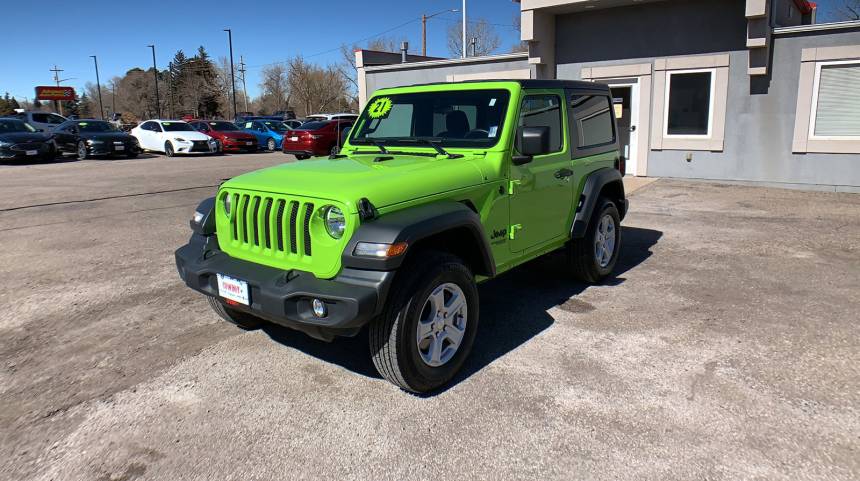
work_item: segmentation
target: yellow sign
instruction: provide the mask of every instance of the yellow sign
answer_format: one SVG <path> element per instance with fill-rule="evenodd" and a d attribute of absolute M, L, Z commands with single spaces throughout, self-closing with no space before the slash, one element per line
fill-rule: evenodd
<path fill-rule="evenodd" d="M 613 105 L 616 118 L 617 119 L 619 119 L 623 118 L 623 105 L 619 103 L 617 103 Z"/>
<path fill-rule="evenodd" d="M 369 107 L 368 110 L 368 116 L 373 119 L 383 118 L 387 116 L 390 111 L 392 107 L 392 102 L 390 98 L 386 97 L 376 99 Z"/>

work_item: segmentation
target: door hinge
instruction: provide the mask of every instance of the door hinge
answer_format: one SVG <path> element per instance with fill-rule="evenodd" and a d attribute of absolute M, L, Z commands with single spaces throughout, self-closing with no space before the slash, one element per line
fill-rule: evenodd
<path fill-rule="evenodd" d="M 509 231 L 509 237 L 510 241 L 515 239 L 516 231 L 523 229 L 521 224 L 514 224 L 510 226 Z"/>
<path fill-rule="evenodd" d="M 515 192 L 515 186 L 521 184 L 521 180 L 511 180 L 510 182 L 509 180 L 508 191 L 508 195 L 513 195 Z"/>

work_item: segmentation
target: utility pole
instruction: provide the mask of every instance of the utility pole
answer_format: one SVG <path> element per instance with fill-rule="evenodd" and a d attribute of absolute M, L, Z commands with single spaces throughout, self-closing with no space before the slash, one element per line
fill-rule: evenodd
<path fill-rule="evenodd" d="M 246 86 L 246 78 L 245 74 L 246 70 L 242 55 L 240 55 L 240 67 L 238 70 L 241 74 L 241 78 L 243 86 L 244 104 L 244 111 L 248 113 L 248 98 Z"/>
<path fill-rule="evenodd" d="M 152 49 L 152 54 L 155 86 L 156 106 L 156 119 L 161 117 L 160 105 L 160 101 L 158 87 L 158 71 L 156 61 L 155 47 L 156 46 L 152 45 L 147 46 Z"/>
<path fill-rule="evenodd" d="M 98 96 L 100 111 L 99 119 L 104 120 L 104 111 L 103 107 L 101 90 L 100 83 L 98 67 L 97 58 L 94 54 L 90 56 L 94 59 L 95 70 L 97 83 Z"/>
<path fill-rule="evenodd" d="M 112 114 L 116 114 L 116 82 L 113 80 L 111 80 L 112 103 Z"/>
<path fill-rule="evenodd" d="M 236 100 L 235 91 L 235 75 L 233 59 L 232 34 L 231 29 L 223 29 L 228 33 L 229 49 L 230 57 L 231 79 L 232 96 L 233 110 L 233 118 L 235 119 L 237 112 Z"/>
<path fill-rule="evenodd" d="M 467 56 L 466 46 L 467 28 L 467 0 L 462 0 L 462 38 L 461 42 L 462 58 L 466 58 Z"/>
<path fill-rule="evenodd" d="M 451 12 L 452 14 L 460 11 L 457 9 L 448 9 L 430 15 L 422 14 L 422 56 L 426 56 L 426 21 L 429 19 L 441 14 Z"/>
<path fill-rule="evenodd" d="M 65 70 L 59 69 L 55 64 L 54 68 L 49 70 L 54 72 L 54 79 L 58 88 L 60 85 L 59 73 Z M 61 115 L 63 115 L 62 103 L 55 100 L 53 101 L 55 110 Z"/>

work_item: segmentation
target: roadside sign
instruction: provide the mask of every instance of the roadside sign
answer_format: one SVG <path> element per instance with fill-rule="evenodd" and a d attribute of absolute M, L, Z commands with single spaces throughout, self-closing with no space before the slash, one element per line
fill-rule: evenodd
<path fill-rule="evenodd" d="M 35 86 L 36 99 L 41 100 L 66 101 L 70 101 L 76 99 L 74 88 L 70 87 L 44 86 Z"/>

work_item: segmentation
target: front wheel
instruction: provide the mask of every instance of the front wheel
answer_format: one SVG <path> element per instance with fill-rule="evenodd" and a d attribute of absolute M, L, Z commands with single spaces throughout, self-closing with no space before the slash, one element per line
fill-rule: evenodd
<path fill-rule="evenodd" d="M 86 159 L 88 155 L 87 146 L 85 142 L 86 141 L 79 141 L 77 145 L 76 150 L 77 159 L 80 160 L 84 160 Z"/>
<path fill-rule="evenodd" d="M 473 275 L 460 259 L 449 254 L 432 252 L 418 253 L 419 258 L 400 269 L 395 288 L 383 313 L 371 323 L 369 334 L 370 349 L 375 367 L 383 377 L 404 390 L 421 393 L 432 390 L 445 384 L 459 371 L 470 351 L 477 331 L 479 312 L 478 292 Z"/>
<path fill-rule="evenodd" d="M 571 241 L 568 250 L 571 271 L 576 278 L 589 283 L 596 283 L 601 281 L 611 274 L 617 262 L 621 244 L 620 216 L 614 203 L 605 198 L 599 198 L 596 206 L 583 238 Z"/>
<path fill-rule="evenodd" d="M 164 151 L 166 156 L 169 157 L 174 157 L 175 153 L 174 149 L 171 142 L 170 143 L 169 141 L 165 143 Z"/>
<path fill-rule="evenodd" d="M 273 138 L 269 138 L 267 142 L 267 150 L 270 151 L 275 151 L 276 149 L 276 143 L 274 139 Z"/>
<path fill-rule="evenodd" d="M 252 315 L 229 308 L 219 299 L 208 295 L 207 299 L 212 309 L 223 319 L 245 330 L 252 330 L 260 327 L 265 321 Z"/>

